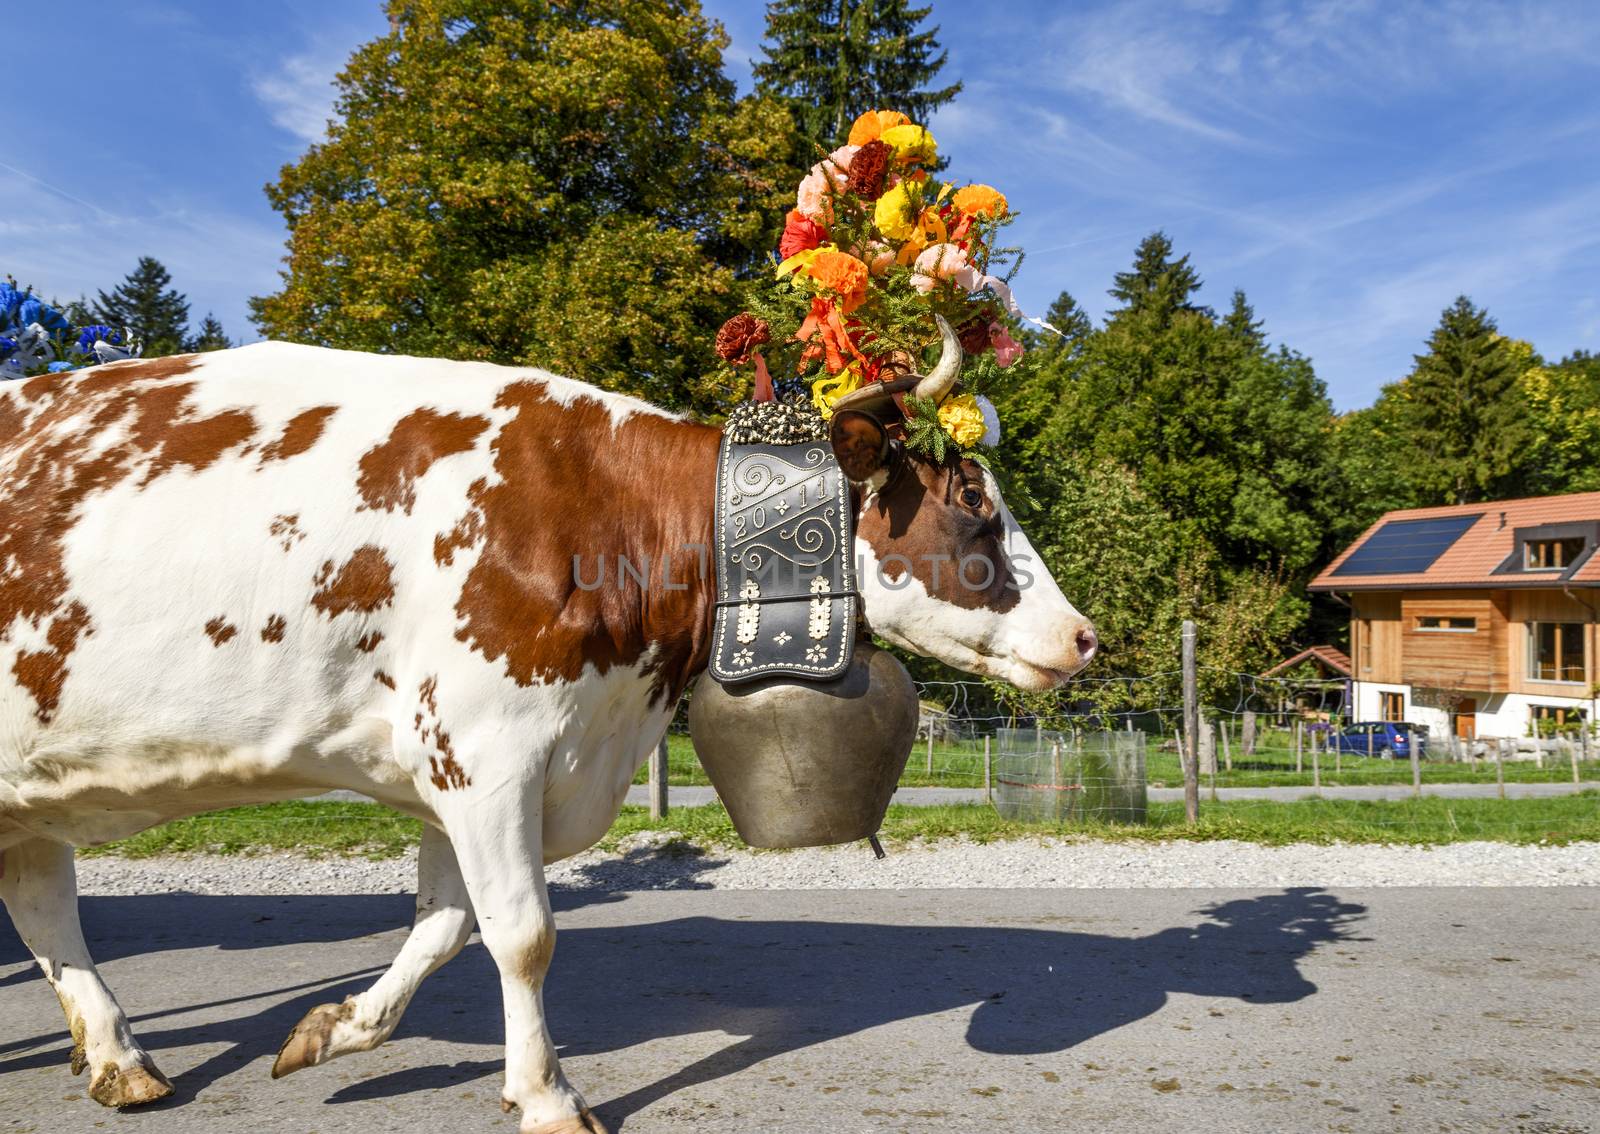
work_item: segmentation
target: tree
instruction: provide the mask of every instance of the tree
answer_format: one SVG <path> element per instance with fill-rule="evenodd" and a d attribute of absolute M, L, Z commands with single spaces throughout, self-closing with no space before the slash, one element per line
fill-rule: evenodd
<path fill-rule="evenodd" d="M 905 0 L 775 0 L 767 5 L 764 61 L 753 65 L 757 91 L 782 99 L 790 109 L 802 140 L 831 147 L 843 142 L 854 119 L 869 109 L 895 109 L 924 125 L 937 108 L 949 102 L 963 89 L 960 82 L 936 89 L 927 88 L 945 64 L 948 54 L 938 48 L 938 26 L 918 32 L 932 7 L 911 8 Z"/>
<path fill-rule="evenodd" d="M 1600 364 L 1600 356 L 1580 350 L 1550 366 L 1535 356 L 1519 378 L 1519 396 L 1526 404 L 1533 440 L 1530 447 L 1527 490 L 1542 495 L 1600 490 Z"/>
<path fill-rule="evenodd" d="M 234 345 L 227 336 L 221 324 L 209 311 L 203 320 L 197 333 L 185 346 L 186 351 L 194 353 L 228 349 Z"/>
<path fill-rule="evenodd" d="M 726 394 L 707 387 L 715 328 L 737 309 L 737 279 L 769 249 L 794 189 L 786 174 L 794 145 L 788 113 L 762 97 L 739 100 L 720 66 L 726 33 L 703 17 L 697 0 L 601 0 L 562 6 L 536 0 L 389 0 L 390 33 L 358 49 L 338 79 L 337 117 L 326 140 L 284 170 L 266 192 L 290 228 L 282 290 L 252 301 L 253 319 L 274 337 L 360 349 L 551 366 L 578 378 L 678 407 L 718 408 Z"/>
<path fill-rule="evenodd" d="M 1210 313 L 1209 309 L 1190 303 L 1190 297 L 1201 288 L 1203 282 L 1189 263 L 1188 254 L 1172 260 L 1173 245 L 1169 237 L 1161 230 L 1146 237 L 1137 248 L 1132 270 L 1116 273 L 1114 286 L 1107 292 L 1123 305 L 1112 312 L 1112 317 L 1147 316 L 1163 327 L 1180 311 Z"/>
<path fill-rule="evenodd" d="M 1428 352 L 1415 356 L 1415 367 L 1398 393 L 1407 403 L 1418 485 L 1426 503 L 1468 503 L 1516 495 L 1521 462 L 1532 437 L 1518 393 L 1519 368 L 1507 341 L 1498 335 L 1495 321 L 1463 295 L 1441 313 L 1440 322 L 1428 339 Z"/>
<path fill-rule="evenodd" d="M 170 287 L 171 275 L 157 259 L 140 256 L 136 268 L 109 294 L 99 291 L 95 319 L 118 330 L 127 327 L 142 345 L 145 358 L 181 352 L 186 336 L 189 307 L 186 297 Z"/>
<path fill-rule="evenodd" d="M 1263 323 L 1255 318 L 1254 309 L 1248 302 L 1243 290 L 1235 288 L 1230 310 L 1221 323 L 1227 331 L 1242 341 L 1257 347 L 1265 345 L 1265 336 L 1261 330 Z"/>

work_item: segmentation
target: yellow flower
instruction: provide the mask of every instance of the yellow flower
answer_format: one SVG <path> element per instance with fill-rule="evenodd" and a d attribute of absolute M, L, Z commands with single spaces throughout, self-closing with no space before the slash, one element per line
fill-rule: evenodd
<path fill-rule="evenodd" d="M 924 127 L 910 123 L 892 127 L 882 132 L 878 139 L 894 148 L 896 161 L 902 163 L 917 163 L 930 164 L 937 159 L 936 141 Z"/>
<path fill-rule="evenodd" d="M 987 185 L 975 184 L 959 189 L 953 197 L 953 204 L 964 214 L 971 216 L 1005 217 L 1008 210 L 1008 203 L 1004 195 Z"/>
<path fill-rule="evenodd" d="M 986 435 L 987 427 L 982 412 L 974 396 L 969 393 L 947 398 L 939 407 L 938 414 L 940 424 L 959 446 L 966 449 L 975 445 Z"/>
<path fill-rule="evenodd" d="M 874 209 L 874 222 L 881 233 L 891 240 L 902 241 L 911 235 L 916 226 L 920 210 L 920 187 L 914 191 L 911 183 L 902 181 L 879 197 Z"/>
<path fill-rule="evenodd" d="M 812 385 L 812 402 L 824 419 L 832 419 L 834 403 L 861 386 L 862 380 L 859 364 L 853 362 L 835 376 L 820 379 Z"/>

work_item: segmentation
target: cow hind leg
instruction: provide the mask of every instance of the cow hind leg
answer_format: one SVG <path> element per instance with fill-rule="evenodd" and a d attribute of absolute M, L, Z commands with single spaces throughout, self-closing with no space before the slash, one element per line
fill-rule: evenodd
<path fill-rule="evenodd" d="M 107 1107 L 122 1108 L 156 1101 L 172 1094 L 172 1086 L 136 1042 L 123 1011 L 99 975 L 83 938 L 78 911 L 75 866 L 72 847 L 39 838 L 6 849 L 0 869 L 0 896 L 20 937 L 32 952 L 63 1007 L 73 1042 L 71 1069 L 75 1075 L 87 1068 L 90 1072 L 89 1096 Z"/>
<path fill-rule="evenodd" d="M 604 1127 L 564 1077 L 545 1020 L 541 990 L 555 947 L 555 928 L 544 877 L 541 818 L 538 795 L 529 798 L 504 785 L 492 793 L 471 787 L 438 804 L 478 916 L 480 934 L 501 975 L 506 1035 L 506 1075 L 501 1107 L 521 1110 L 520 1134 L 607 1134 Z"/>
<path fill-rule="evenodd" d="M 444 834 L 425 826 L 419 853 L 416 918 L 411 932 L 392 966 L 371 988 L 338 1004 L 324 1004 L 310 1010 L 285 1041 L 271 1071 L 275 1079 L 348 1053 L 370 1050 L 387 1041 L 423 980 L 454 957 L 466 943 L 473 929 L 474 914 L 452 847 Z"/>

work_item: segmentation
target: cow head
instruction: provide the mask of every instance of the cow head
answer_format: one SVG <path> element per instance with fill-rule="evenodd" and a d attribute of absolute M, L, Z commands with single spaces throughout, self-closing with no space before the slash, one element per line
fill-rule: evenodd
<path fill-rule="evenodd" d="M 940 361 L 927 376 L 870 385 L 837 402 L 831 422 L 831 442 L 841 467 L 855 486 L 859 502 L 856 542 L 865 615 L 874 632 L 893 644 L 976 674 L 1002 679 L 1026 690 L 1058 688 L 1090 661 L 1099 645 L 1092 624 L 1066 599 L 1007 508 L 993 475 L 978 462 L 951 454 L 942 463 L 906 449 L 893 435 L 902 415 L 893 394 L 911 392 L 939 403 L 953 390 L 962 360 L 960 343 L 946 321 L 939 319 L 944 345 Z"/>

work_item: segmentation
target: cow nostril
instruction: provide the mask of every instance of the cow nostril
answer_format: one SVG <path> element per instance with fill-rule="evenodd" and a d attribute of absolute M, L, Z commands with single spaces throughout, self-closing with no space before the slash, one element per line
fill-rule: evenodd
<path fill-rule="evenodd" d="M 1080 661 L 1085 662 L 1089 661 L 1097 650 L 1098 640 L 1096 633 L 1091 627 L 1084 627 L 1077 632 L 1075 642 Z"/>

